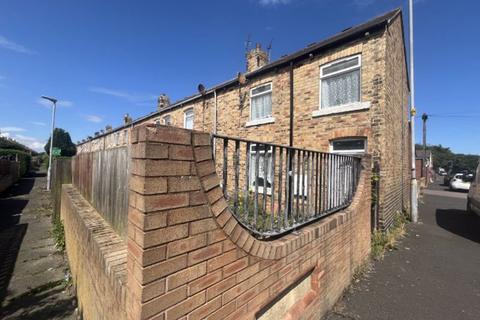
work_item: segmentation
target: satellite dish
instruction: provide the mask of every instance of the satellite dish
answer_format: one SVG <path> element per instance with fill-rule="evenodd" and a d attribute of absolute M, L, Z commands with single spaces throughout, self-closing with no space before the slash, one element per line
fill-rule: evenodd
<path fill-rule="evenodd" d="M 204 85 L 200 83 L 197 88 L 199 93 L 203 96 L 204 94 L 205 96 L 205 87 Z"/>

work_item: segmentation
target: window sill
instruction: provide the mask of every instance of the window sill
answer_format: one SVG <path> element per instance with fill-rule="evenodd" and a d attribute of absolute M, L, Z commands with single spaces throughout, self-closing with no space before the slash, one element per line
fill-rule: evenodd
<path fill-rule="evenodd" d="M 273 123 L 275 122 L 275 118 L 271 117 L 267 117 L 269 118 L 265 118 L 248 121 L 245 125 L 247 127 L 256 126 L 260 125 Z"/>
<path fill-rule="evenodd" d="M 356 102 L 358 103 L 354 103 L 346 105 L 336 107 L 332 107 L 313 111 L 312 116 L 313 117 L 318 117 L 341 113 L 351 112 L 355 111 L 366 110 L 370 108 L 370 102 Z"/>

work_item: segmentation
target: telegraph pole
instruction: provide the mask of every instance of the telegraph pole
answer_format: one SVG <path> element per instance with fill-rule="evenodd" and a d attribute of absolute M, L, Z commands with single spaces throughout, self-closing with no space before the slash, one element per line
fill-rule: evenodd
<path fill-rule="evenodd" d="M 426 135 L 427 131 L 426 122 L 428 119 L 428 115 L 425 113 L 422 114 L 423 128 L 423 152 L 424 156 L 423 167 L 422 169 L 424 174 L 422 175 L 427 178 L 428 178 L 427 175 L 428 173 L 426 167 L 427 160 L 426 147 Z"/>
<path fill-rule="evenodd" d="M 411 181 L 411 217 L 413 222 L 416 223 L 418 222 L 418 196 L 417 189 L 418 187 L 416 177 L 415 149 L 415 117 L 416 113 L 415 104 L 414 67 L 414 48 L 413 25 L 413 0 L 409 0 L 409 20 L 410 60 L 410 100 L 411 108 L 410 112 L 411 134 L 411 150 L 412 172 Z"/>

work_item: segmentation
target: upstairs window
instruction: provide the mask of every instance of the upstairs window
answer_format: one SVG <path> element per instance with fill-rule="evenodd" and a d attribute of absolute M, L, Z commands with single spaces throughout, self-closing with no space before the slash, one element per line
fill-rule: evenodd
<path fill-rule="evenodd" d="M 184 113 L 184 128 L 189 129 L 193 129 L 194 119 L 194 113 L 193 108 L 189 108 L 191 109 L 187 109 Z"/>
<path fill-rule="evenodd" d="M 350 105 L 357 102 L 360 102 L 360 91 L 361 87 L 360 80 L 361 56 L 357 54 L 357 56 L 350 57 L 332 62 L 321 67 L 320 72 L 320 93 L 321 109 Z"/>
<path fill-rule="evenodd" d="M 163 117 L 163 121 L 164 125 L 170 125 L 172 124 L 172 120 L 170 115 L 167 115 Z"/>
<path fill-rule="evenodd" d="M 256 120 L 268 118 L 272 117 L 272 84 L 271 83 L 263 85 L 251 89 L 250 96 L 250 107 L 251 105 L 250 114 L 250 120 Z"/>
<path fill-rule="evenodd" d="M 363 154 L 366 152 L 366 138 L 348 138 L 346 139 L 340 139 L 331 141 L 330 146 L 330 152 L 340 154 L 350 154 L 354 155 Z"/>

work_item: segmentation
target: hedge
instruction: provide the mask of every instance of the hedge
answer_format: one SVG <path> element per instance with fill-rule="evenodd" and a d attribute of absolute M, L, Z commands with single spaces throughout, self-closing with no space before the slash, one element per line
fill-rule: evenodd
<path fill-rule="evenodd" d="M 28 153 L 19 150 L 13 149 L 0 149 L 0 158 L 6 157 L 15 159 L 18 154 L 18 159 L 20 163 L 20 176 L 24 175 L 30 171 L 31 161 L 31 155 Z"/>

